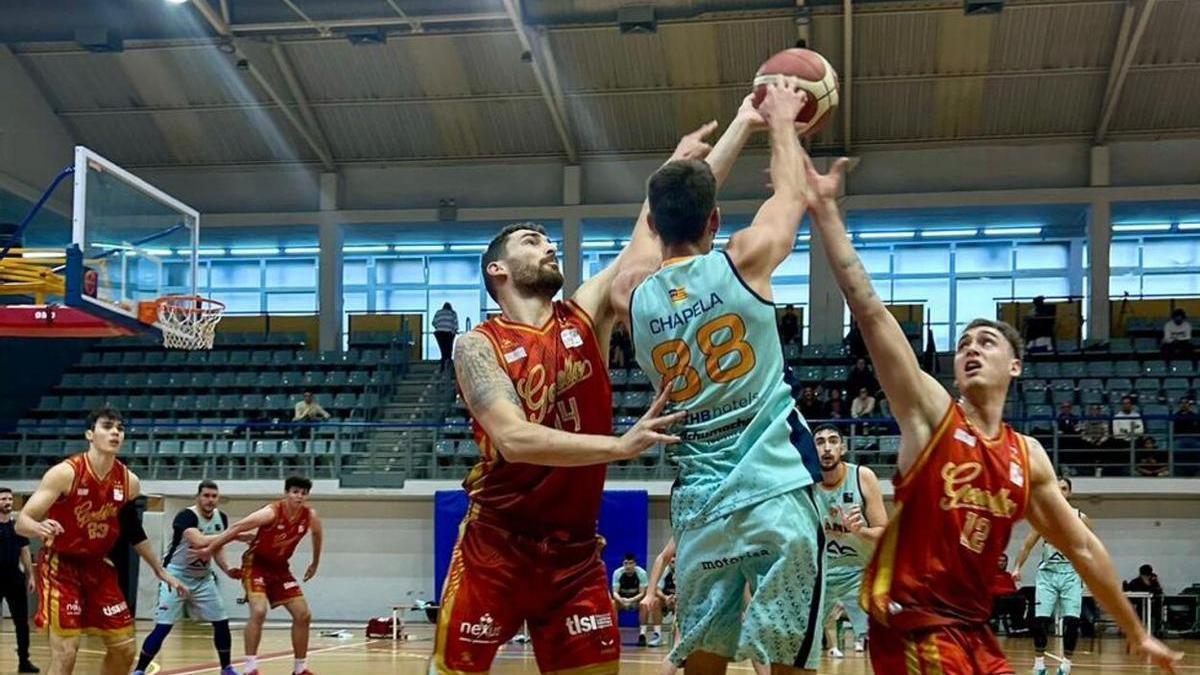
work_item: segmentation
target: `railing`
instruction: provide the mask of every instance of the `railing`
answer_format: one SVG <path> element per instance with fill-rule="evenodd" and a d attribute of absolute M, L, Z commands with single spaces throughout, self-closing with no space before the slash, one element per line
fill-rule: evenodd
<path fill-rule="evenodd" d="M 445 422 L 432 418 L 405 423 L 336 421 L 316 423 L 270 422 L 156 422 L 151 425 L 127 425 L 122 459 L 145 479 L 250 479 L 282 477 L 292 473 L 345 481 L 352 476 L 354 485 L 398 485 L 409 479 L 462 479 L 478 457 L 468 424 L 461 420 Z M 1081 436 L 1060 434 L 1054 417 L 1014 418 L 1014 427 L 1041 440 L 1054 465 L 1067 476 L 1200 476 L 1200 434 L 1176 434 L 1169 416 L 1144 416 L 1141 420 L 1147 428 L 1164 422 L 1166 430 L 1138 436 L 1163 438 L 1161 448 L 1141 448 L 1135 438 L 1112 442 L 1101 447 L 1083 447 Z M 61 425 L 21 431 L 0 442 L 0 472 L 14 478 L 34 479 L 62 458 L 86 448 L 81 425 Z M 895 421 L 888 418 L 809 420 L 810 427 L 828 421 L 839 426 L 849 450 L 848 459 L 873 466 L 883 476 L 891 475 L 900 443 Z M 669 451 L 656 447 L 638 458 L 610 465 L 610 477 L 625 479 L 673 480 L 676 468 Z M 622 432 L 634 418 L 620 419 L 617 432 Z M 1112 424 L 1109 417 L 1078 419 Z"/>

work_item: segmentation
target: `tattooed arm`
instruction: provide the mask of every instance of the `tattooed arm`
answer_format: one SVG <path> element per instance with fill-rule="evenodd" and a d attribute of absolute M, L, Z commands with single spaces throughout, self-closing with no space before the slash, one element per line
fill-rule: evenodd
<path fill-rule="evenodd" d="M 527 421 L 511 379 L 498 363 L 496 352 L 486 337 L 477 332 L 469 332 L 458 339 L 455 349 L 455 367 L 458 384 L 473 418 L 481 425 L 502 457 L 509 462 L 565 467 L 599 464 L 635 457 L 653 445 L 661 443 L 676 443 L 680 439 L 666 433 L 666 429 L 682 419 L 684 412 L 662 416 L 667 396 L 661 395 L 634 427 L 621 437 L 570 433 Z"/>
<path fill-rule="evenodd" d="M 877 375 L 901 431 L 898 470 L 902 475 L 909 469 L 932 435 L 951 403 L 950 395 L 934 378 L 922 371 L 914 351 L 898 322 L 875 292 L 870 279 L 850 240 L 836 201 L 840 193 L 846 165 L 845 160 L 838 160 L 828 175 L 819 175 L 808 161 L 809 212 L 813 220 L 813 229 L 825 251 L 835 277 L 858 324 L 875 367 Z"/>

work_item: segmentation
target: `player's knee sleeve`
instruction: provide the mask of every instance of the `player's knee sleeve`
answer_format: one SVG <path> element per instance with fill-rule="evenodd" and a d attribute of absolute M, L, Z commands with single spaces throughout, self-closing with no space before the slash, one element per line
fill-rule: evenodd
<path fill-rule="evenodd" d="M 1035 649 L 1040 653 L 1045 651 L 1048 643 L 1048 636 L 1051 619 L 1044 617 L 1037 617 L 1033 623 L 1032 628 Z"/>
<path fill-rule="evenodd" d="M 172 624 L 159 623 L 155 625 L 154 629 L 148 634 L 142 646 L 142 653 L 151 657 L 155 656 L 160 650 L 163 642 L 173 628 Z"/>
<path fill-rule="evenodd" d="M 231 654 L 232 640 L 230 628 L 228 620 L 213 622 L 214 633 L 213 640 L 222 667 L 230 666 L 231 660 L 230 658 Z"/>
<path fill-rule="evenodd" d="M 1063 622 L 1063 641 L 1064 651 L 1066 656 L 1072 656 L 1077 644 L 1079 632 L 1079 617 L 1064 617 Z"/>

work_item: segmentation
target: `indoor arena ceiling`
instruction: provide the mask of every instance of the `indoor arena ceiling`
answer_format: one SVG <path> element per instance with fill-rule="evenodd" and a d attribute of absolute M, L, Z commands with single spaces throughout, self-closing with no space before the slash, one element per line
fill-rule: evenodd
<path fill-rule="evenodd" d="M 300 161 L 332 168 L 345 163 L 446 162 L 518 157 L 578 159 L 665 152 L 680 131 L 712 117 L 729 120 L 760 61 L 804 36 L 851 80 L 838 117 L 814 140 L 817 152 L 987 142 L 1099 141 L 1200 135 L 1200 0 L 1009 0 L 998 15 L 966 16 L 962 0 L 909 2 L 853 0 L 851 15 L 851 69 L 844 54 L 844 9 L 842 0 L 672 0 L 655 2 L 656 32 L 624 35 L 618 28 L 618 9 L 632 0 L 193 0 L 184 5 L 158 0 L 9 0 L 0 6 L 0 38 L 17 57 L 74 139 L 127 166 L 249 165 Z M 96 54 L 76 42 L 111 43 L 118 37 L 122 51 Z"/>

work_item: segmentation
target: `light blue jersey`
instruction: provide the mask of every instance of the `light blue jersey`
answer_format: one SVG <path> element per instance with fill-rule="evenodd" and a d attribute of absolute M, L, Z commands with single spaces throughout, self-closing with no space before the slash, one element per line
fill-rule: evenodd
<path fill-rule="evenodd" d="M 672 524 L 678 530 L 700 525 L 789 491 L 809 485 L 820 478 L 819 462 L 807 424 L 795 409 L 789 385 L 783 379 L 784 364 L 773 304 L 762 299 L 741 279 L 728 255 L 719 250 L 704 255 L 669 263 L 638 286 L 631 299 L 632 335 L 639 365 L 658 390 L 665 378 L 673 380 L 672 407 L 688 411 L 681 443 L 669 448 L 680 469 L 671 500 Z"/>
<path fill-rule="evenodd" d="M 833 574 L 836 568 L 849 568 L 860 571 L 865 567 L 873 553 L 873 546 L 848 531 L 843 523 L 843 514 L 848 513 L 851 507 L 858 506 L 865 520 L 866 510 L 860 483 L 860 467 L 856 464 L 845 462 L 846 474 L 841 484 L 832 489 L 826 489 L 823 484 L 818 483 L 812 492 L 822 515 L 822 523 L 825 536 L 825 558 L 829 574 Z"/>
<path fill-rule="evenodd" d="M 1053 570 L 1074 572 L 1073 565 L 1063 553 L 1043 538 L 1043 545 L 1041 559 L 1038 566 L 1039 570 Z M 1084 517 L 1082 513 L 1079 509 L 1075 509 L 1076 516 L 1081 519 Z"/>

